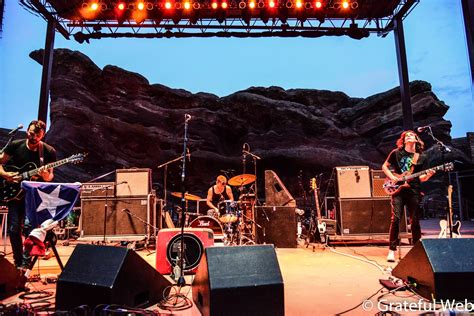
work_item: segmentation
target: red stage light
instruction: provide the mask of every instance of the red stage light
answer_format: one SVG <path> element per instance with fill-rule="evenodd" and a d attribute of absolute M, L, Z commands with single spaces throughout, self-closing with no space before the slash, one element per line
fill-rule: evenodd
<path fill-rule="evenodd" d="M 191 7 L 191 3 L 189 1 L 185 1 L 187 2 L 184 2 L 184 9 L 189 10 Z"/>
<path fill-rule="evenodd" d="M 170 9 L 172 8 L 172 5 L 170 1 L 166 1 L 165 4 L 165 8 L 169 10 Z"/>
<path fill-rule="evenodd" d="M 303 4 L 301 0 L 297 0 L 296 3 L 296 8 L 300 9 L 301 7 L 302 9 Z"/>
<path fill-rule="evenodd" d="M 322 2 L 320 1 L 316 1 L 315 3 L 315 7 L 318 9 L 322 8 Z"/>
<path fill-rule="evenodd" d="M 256 5 L 254 1 L 250 1 L 249 3 L 249 7 L 250 9 L 254 9 Z"/>
<path fill-rule="evenodd" d="M 117 7 L 120 11 L 126 10 L 125 9 L 125 3 L 122 2 L 118 4 Z"/>
<path fill-rule="evenodd" d="M 270 8 L 274 8 L 276 4 L 275 5 L 275 1 L 271 0 L 269 2 L 269 6 Z"/>
<path fill-rule="evenodd" d="M 342 4 L 342 8 L 347 9 L 349 8 L 349 2 L 347 1 L 343 1 Z"/>
<path fill-rule="evenodd" d="M 144 10 L 145 8 L 145 4 L 142 2 L 138 2 L 137 5 L 137 9 L 140 10 Z"/>
<path fill-rule="evenodd" d="M 218 6 L 217 2 L 212 2 L 211 6 L 213 10 L 214 9 L 217 9 L 218 7 Z"/>
<path fill-rule="evenodd" d="M 228 5 L 226 1 L 223 1 L 221 4 L 222 9 L 227 9 L 228 7 Z"/>

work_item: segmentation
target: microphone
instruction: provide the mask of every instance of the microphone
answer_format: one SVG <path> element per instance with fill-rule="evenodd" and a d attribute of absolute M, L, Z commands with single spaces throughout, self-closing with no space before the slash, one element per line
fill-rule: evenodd
<path fill-rule="evenodd" d="M 425 126 L 419 127 L 417 129 L 417 132 L 422 132 L 426 130 L 426 129 L 430 129 L 432 127 L 429 125 Z"/>
<path fill-rule="evenodd" d="M 8 134 L 8 136 L 12 136 L 13 135 L 19 130 L 23 128 L 23 125 L 21 124 L 19 124 L 15 129 L 11 130 Z"/>
<path fill-rule="evenodd" d="M 116 184 L 117 185 L 126 184 L 129 182 L 125 181 L 122 181 Z"/>
<path fill-rule="evenodd" d="M 190 119 L 191 121 L 192 116 L 189 114 L 185 114 L 185 120 L 187 123 Z"/>
<path fill-rule="evenodd" d="M 189 160 L 190 163 L 191 161 L 191 155 L 189 149 L 190 148 L 186 148 L 187 152 L 187 156 Z"/>

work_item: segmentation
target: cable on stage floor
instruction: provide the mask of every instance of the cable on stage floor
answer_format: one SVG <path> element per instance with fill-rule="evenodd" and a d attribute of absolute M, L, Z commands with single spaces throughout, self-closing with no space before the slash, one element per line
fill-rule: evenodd
<path fill-rule="evenodd" d="M 385 273 L 387 269 L 377 263 L 376 261 L 368 259 L 362 258 L 349 254 L 340 252 L 336 250 L 332 247 L 329 247 L 330 251 L 337 254 L 345 256 L 368 263 L 375 266 L 376 267 L 382 272 Z"/>
<path fill-rule="evenodd" d="M 370 300 L 370 299 L 376 295 L 381 291 L 385 289 L 385 287 L 382 287 L 377 290 L 377 291 L 367 298 L 353 307 L 342 312 L 338 313 L 335 314 L 337 315 L 341 315 L 347 313 L 360 307 L 362 307 L 363 303 Z"/>
<path fill-rule="evenodd" d="M 170 291 L 169 295 L 164 298 L 159 304 L 158 302 L 158 307 L 165 310 L 174 311 L 179 311 L 191 308 L 193 305 L 193 301 L 187 297 L 191 290 L 191 286 L 189 285 L 182 287 L 175 285 L 173 285 L 168 287 L 163 291 L 164 295 L 169 289 Z M 181 293 L 184 287 L 188 287 L 187 293 Z M 174 294 L 173 292 L 174 289 Z"/>

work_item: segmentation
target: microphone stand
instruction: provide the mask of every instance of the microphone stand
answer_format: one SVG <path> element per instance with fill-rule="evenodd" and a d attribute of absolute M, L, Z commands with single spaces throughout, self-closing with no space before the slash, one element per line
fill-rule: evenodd
<path fill-rule="evenodd" d="M 248 150 L 243 149 L 243 153 L 244 157 L 249 154 L 251 156 L 253 160 L 254 170 L 255 179 L 254 188 L 255 201 L 251 207 L 252 211 L 253 222 L 252 229 L 252 233 L 255 237 L 256 235 L 256 222 L 254 221 L 255 217 L 255 206 L 258 205 L 259 199 L 258 201 L 257 176 L 257 160 L 261 159 L 262 158 L 250 152 L 250 146 L 248 146 Z M 268 221 L 268 217 L 264 210 L 265 216 Z M 258 225 L 257 225 L 260 229 L 262 227 Z"/>
<path fill-rule="evenodd" d="M 443 165 L 444 166 L 446 162 L 446 154 L 447 152 L 451 152 L 451 149 L 447 146 L 440 140 L 435 137 L 432 131 L 431 126 L 428 126 L 428 133 L 431 137 L 437 144 L 438 145 L 438 149 L 441 153 L 441 161 Z M 449 206 L 448 205 L 447 216 L 447 225 L 449 228 L 449 234 L 450 238 L 453 238 L 452 231 L 453 225 L 451 215 L 449 210 Z M 448 182 L 448 188 L 451 183 L 449 175 L 445 172 L 444 179 L 444 183 Z M 447 198 L 448 194 L 446 194 Z"/>
<path fill-rule="evenodd" d="M 10 137 L 7 142 L 1 150 L 0 148 L 0 154 L 3 154 L 5 149 L 9 146 L 14 138 L 16 133 L 13 133 Z"/>
<path fill-rule="evenodd" d="M 181 156 L 168 161 L 158 166 L 157 165 L 157 169 L 163 168 L 164 166 L 164 203 L 163 207 L 164 209 L 167 205 L 167 175 L 168 165 L 169 165 L 182 159 L 186 157 L 182 155 Z"/>
<path fill-rule="evenodd" d="M 185 197 L 186 187 L 186 159 L 182 159 L 181 189 L 182 198 L 181 201 L 182 214 L 181 221 L 180 257 L 178 258 L 179 270 L 179 277 L 177 283 L 178 287 L 182 287 L 186 285 L 186 281 L 185 281 L 183 272 L 184 260 L 184 229 L 186 214 L 186 201 Z M 187 149 L 188 135 L 187 137 L 188 129 L 188 122 L 191 118 L 190 114 L 185 114 L 184 131 L 183 148 L 183 152 L 182 156 L 185 158 L 187 153 Z"/>
<path fill-rule="evenodd" d="M 103 244 L 106 244 L 106 225 L 108 209 L 108 189 L 112 187 L 115 187 L 122 184 L 127 183 L 126 181 L 121 181 L 123 182 L 111 184 L 104 187 L 95 189 L 90 192 L 93 192 L 97 190 L 105 190 L 105 197 L 104 212 L 104 216 L 103 235 Z"/>

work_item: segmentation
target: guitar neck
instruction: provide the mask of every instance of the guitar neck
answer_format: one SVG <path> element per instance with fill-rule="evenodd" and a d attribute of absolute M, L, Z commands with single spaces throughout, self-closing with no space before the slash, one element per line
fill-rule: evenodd
<path fill-rule="evenodd" d="M 413 174 L 409 175 L 403 177 L 403 180 L 406 181 L 413 179 L 426 174 L 431 170 L 438 171 L 436 170 L 444 169 L 445 167 L 445 165 L 441 165 L 421 171 Z"/>
<path fill-rule="evenodd" d="M 69 162 L 69 158 L 66 158 L 61 160 L 47 164 L 42 167 L 34 169 L 28 172 L 28 178 L 34 176 L 38 174 L 40 169 L 43 168 L 48 169 L 55 168 L 59 166 L 63 165 Z"/>
<path fill-rule="evenodd" d="M 320 209 L 318 193 L 317 194 L 317 189 L 318 188 L 314 189 L 314 196 L 318 219 L 322 218 L 321 217 L 321 213 Z"/>

